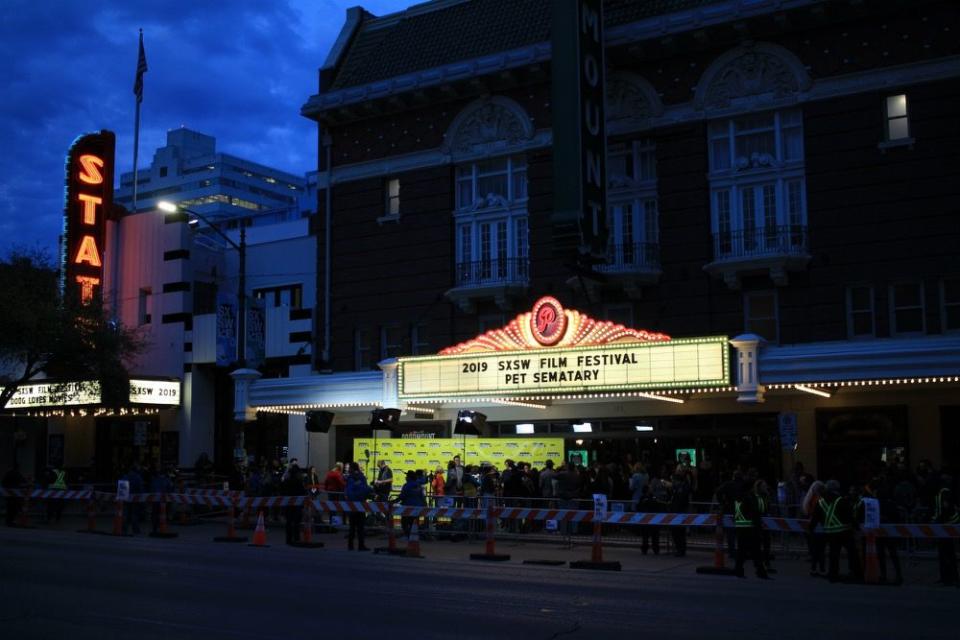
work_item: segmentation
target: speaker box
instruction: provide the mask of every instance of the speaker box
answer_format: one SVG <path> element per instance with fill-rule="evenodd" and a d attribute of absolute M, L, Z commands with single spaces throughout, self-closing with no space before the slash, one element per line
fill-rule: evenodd
<path fill-rule="evenodd" d="M 308 411 L 306 414 L 306 431 L 312 433 L 326 433 L 330 429 L 334 417 L 334 413 L 326 411 Z"/>
<path fill-rule="evenodd" d="M 389 408 L 379 409 L 373 411 L 371 417 L 371 427 L 385 429 L 393 429 L 398 426 L 401 413 L 401 409 Z"/>

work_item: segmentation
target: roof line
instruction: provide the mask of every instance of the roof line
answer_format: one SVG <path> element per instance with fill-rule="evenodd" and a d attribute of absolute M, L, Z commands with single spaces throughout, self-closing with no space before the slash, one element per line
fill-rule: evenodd
<path fill-rule="evenodd" d="M 395 25 L 404 18 L 417 16 L 448 8 L 448 7 L 471 1 L 469 0 L 428 0 L 419 4 L 412 5 L 406 9 L 376 17 L 367 21 L 364 25 L 364 29 L 372 30 Z"/>
<path fill-rule="evenodd" d="M 326 110 L 419 89 L 549 60 L 551 56 L 551 43 L 547 41 L 515 49 L 399 75 L 369 83 L 312 95 L 301 109 L 301 115 L 308 117 L 318 116 Z M 821 3 L 827 0 L 729 0 L 695 9 L 661 15 L 610 28 L 605 33 L 606 46 L 614 46 L 694 29 L 735 19 L 739 19 Z M 386 17 L 394 21 L 398 20 L 412 10 L 424 7 L 423 12 L 437 10 L 467 0 L 435 0 Z M 372 23 L 366 22 L 364 28 Z"/>

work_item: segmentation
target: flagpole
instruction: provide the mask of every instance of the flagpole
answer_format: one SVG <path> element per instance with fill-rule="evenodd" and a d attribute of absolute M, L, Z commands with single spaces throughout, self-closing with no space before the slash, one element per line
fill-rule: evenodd
<path fill-rule="evenodd" d="M 142 83 L 140 91 L 136 96 L 135 117 L 135 129 L 133 151 L 133 180 L 132 203 L 132 212 L 136 214 L 137 208 L 138 180 L 138 154 L 139 140 L 140 118 L 140 107 L 142 99 Z M 143 54 L 143 33 L 142 28 L 139 31 L 139 42 L 138 73 L 138 79 L 142 77 L 139 62 Z"/>

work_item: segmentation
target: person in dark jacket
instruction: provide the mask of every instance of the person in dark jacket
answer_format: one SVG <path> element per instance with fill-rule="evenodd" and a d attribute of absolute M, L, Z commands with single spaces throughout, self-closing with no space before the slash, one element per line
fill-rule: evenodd
<path fill-rule="evenodd" d="M 660 527 L 655 525 L 640 525 L 640 531 L 642 539 L 641 548 L 643 554 L 646 555 L 652 543 L 652 549 L 655 555 L 659 555 L 660 549 Z M 640 499 L 637 504 L 637 511 L 643 513 L 660 513 L 664 511 L 665 505 L 664 503 L 656 499 L 651 490 L 650 484 L 643 486 Z"/>
<path fill-rule="evenodd" d="M 828 579 L 835 583 L 839 577 L 839 558 L 841 550 L 846 550 L 851 578 L 856 581 L 862 580 L 862 571 L 854 542 L 853 527 L 853 507 L 846 498 L 841 495 L 839 481 L 831 480 L 825 484 L 825 492 L 818 502 L 811 514 L 809 529 L 811 533 L 818 525 L 822 525 L 828 547 Z"/>
<path fill-rule="evenodd" d="M 939 568 L 939 584 L 958 586 L 958 574 L 956 554 L 956 544 L 954 538 L 941 538 L 937 540 Z M 941 488 L 934 498 L 934 514 L 933 521 L 936 523 L 956 526 L 960 525 L 960 512 L 954 500 L 952 491 L 948 488 Z"/>
<path fill-rule="evenodd" d="M 153 494 L 167 494 L 173 492 L 173 485 L 172 481 L 167 473 L 160 473 L 153 467 L 149 487 L 149 492 Z M 151 532 L 156 534 L 159 530 L 160 522 L 160 500 L 154 500 L 151 504 Z"/>
<path fill-rule="evenodd" d="M 760 519 L 769 516 L 769 504 L 770 498 L 768 485 L 764 479 L 758 479 L 754 484 L 753 491 Z M 761 526 L 758 536 L 758 542 L 763 563 L 767 573 L 777 573 L 771 568 L 772 552 L 771 554 L 772 542 L 771 532 L 766 528 Z"/>
<path fill-rule="evenodd" d="M 751 557 L 757 576 L 762 579 L 769 579 L 760 551 L 760 536 L 762 529 L 762 521 L 756 493 L 752 491 L 743 491 L 733 499 L 733 514 L 736 539 L 736 573 L 738 577 L 745 577 L 744 567 L 747 556 Z"/>
<path fill-rule="evenodd" d="M 673 475 L 671 499 L 669 510 L 671 513 L 680 514 L 687 513 L 689 508 L 691 488 L 686 476 L 678 472 Z M 675 550 L 673 554 L 677 557 L 685 557 L 687 546 L 687 529 L 683 526 L 672 526 L 670 529 Z"/>
<path fill-rule="evenodd" d="M 285 522 L 286 544 L 290 545 L 299 541 L 303 507 L 299 505 L 285 506 Z M 281 484 L 280 491 L 283 496 L 303 496 L 307 494 L 304 484 L 302 470 L 295 464 L 291 464 L 286 477 Z"/>
<path fill-rule="evenodd" d="M 356 462 L 351 462 L 349 466 L 350 470 L 346 483 L 345 494 L 346 500 L 352 502 L 365 502 L 371 494 L 372 490 L 360 468 Z M 354 539 L 358 542 L 357 550 L 362 551 L 370 550 L 365 546 L 365 527 L 366 511 L 350 511 L 349 516 L 348 550 L 354 550 Z"/>
<path fill-rule="evenodd" d="M 407 470 L 405 478 L 405 483 L 401 488 L 400 494 L 397 500 L 401 506 L 420 507 L 426 507 L 426 500 L 423 488 L 427 481 L 425 474 Z M 404 535 L 409 537 L 411 528 L 414 521 L 419 518 L 416 516 L 401 516 L 401 527 Z"/>
<path fill-rule="evenodd" d="M 892 485 L 880 478 L 873 478 L 865 487 L 864 497 L 875 499 L 879 502 L 880 523 L 892 523 L 896 521 L 897 509 L 892 494 Z M 903 584 L 902 570 L 897 548 L 897 539 L 888 537 L 876 537 L 876 544 L 877 558 L 879 566 L 880 582 L 887 583 L 887 573 L 886 558 L 889 554 L 895 573 L 894 584 Z M 864 510 L 862 499 L 856 515 L 856 520 L 862 523 L 864 519 Z"/>

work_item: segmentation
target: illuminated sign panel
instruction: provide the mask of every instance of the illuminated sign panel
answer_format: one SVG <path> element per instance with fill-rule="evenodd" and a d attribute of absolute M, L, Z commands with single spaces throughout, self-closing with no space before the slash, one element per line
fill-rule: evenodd
<path fill-rule="evenodd" d="M 374 455 L 377 462 L 384 460 L 392 468 L 395 478 L 399 477 L 406 471 L 422 469 L 431 472 L 440 467 L 446 472 L 448 462 L 455 456 L 459 455 L 465 465 L 478 465 L 485 462 L 501 469 L 506 459 L 530 463 L 533 467 L 542 468 L 547 459 L 559 464 L 563 459 L 565 440 L 561 437 L 524 438 L 453 438 L 409 439 L 387 439 L 359 438 L 354 441 L 354 459 L 366 470 L 373 471 Z"/>
<path fill-rule="evenodd" d="M 399 398 L 404 399 L 468 396 L 513 397 L 549 392 L 569 393 L 727 386 L 730 378 L 728 338 L 722 336 L 653 342 L 625 343 L 573 348 L 547 348 L 519 351 L 504 351 L 462 355 L 400 358 L 399 363 Z"/>
<path fill-rule="evenodd" d="M 115 138 L 112 132 L 104 130 L 96 134 L 84 135 L 76 140 L 69 151 L 67 159 L 66 193 L 62 266 L 63 279 L 60 285 L 65 293 L 77 293 L 83 302 L 88 302 L 101 293 L 103 281 L 105 228 L 106 216 L 112 211 L 114 166 Z"/>
<path fill-rule="evenodd" d="M 51 407 L 93 405 L 101 403 L 100 384 L 95 381 L 68 382 L 61 383 L 51 381 L 21 385 L 3 408 L 10 410 Z M 173 380 L 158 380 L 130 379 L 129 404 L 140 404 L 178 406 L 180 402 L 180 382 Z"/>

